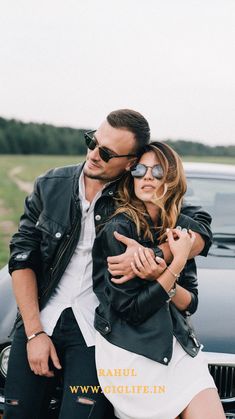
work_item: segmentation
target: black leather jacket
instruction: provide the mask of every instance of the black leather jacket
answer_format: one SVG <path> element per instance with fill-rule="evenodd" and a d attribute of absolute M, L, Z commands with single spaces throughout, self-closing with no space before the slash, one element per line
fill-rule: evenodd
<path fill-rule="evenodd" d="M 191 293 L 191 302 L 186 311 L 180 312 L 173 303 L 169 301 L 169 296 L 159 282 L 143 280 L 137 277 L 126 283 L 117 285 L 110 281 L 111 276 L 107 269 L 106 257 L 120 254 L 125 251 L 125 246 L 113 237 L 114 230 L 136 240 L 146 247 L 152 247 L 151 242 L 138 236 L 135 225 L 125 214 L 119 214 L 110 220 L 98 234 L 93 247 L 93 288 L 101 304 L 96 308 L 95 321 L 95 328 L 110 342 L 125 349 L 147 357 L 165 365 L 170 362 L 172 355 L 173 334 L 186 352 L 193 357 L 198 353 L 200 345 L 189 322 L 188 316 L 196 311 L 198 303 L 198 297 L 196 267 L 194 259 L 189 260 L 181 273 L 178 283 Z M 177 225 L 188 228 L 192 221 L 185 215 L 180 215 L 177 221 Z M 194 226 L 194 231 L 200 233 L 204 232 L 200 226 Z M 155 232 L 154 242 L 158 244 L 158 238 Z"/>
<path fill-rule="evenodd" d="M 52 169 L 38 178 L 35 183 L 33 193 L 25 201 L 24 213 L 21 218 L 18 231 L 12 238 L 10 245 L 9 273 L 19 269 L 31 268 L 36 273 L 40 308 L 44 307 L 50 298 L 58 284 L 73 254 L 80 236 L 81 218 L 78 185 L 83 164 Z M 102 225 L 113 212 L 114 206 L 114 197 L 118 182 L 111 182 L 103 191 L 102 195 L 97 201 L 94 210 L 95 227 Z M 210 245 L 210 216 L 199 207 L 187 206 L 182 210 L 194 219 L 193 223 L 203 226 L 206 243 L 205 253 Z"/>

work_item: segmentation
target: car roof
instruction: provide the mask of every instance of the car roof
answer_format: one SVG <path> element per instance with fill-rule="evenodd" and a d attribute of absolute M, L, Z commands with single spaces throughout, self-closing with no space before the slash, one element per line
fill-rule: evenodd
<path fill-rule="evenodd" d="M 183 162 L 184 167 L 186 174 L 187 175 L 195 177 L 220 178 L 234 179 L 235 181 L 235 165 L 223 164 L 211 163 L 189 162 Z"/>

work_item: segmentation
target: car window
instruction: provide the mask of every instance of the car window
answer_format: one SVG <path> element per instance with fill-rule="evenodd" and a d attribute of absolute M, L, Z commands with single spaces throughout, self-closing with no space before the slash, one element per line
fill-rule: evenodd
<path fill-rule="evenodd" d="M 235 181 L 227 179 L 197 178 L 192 178 L 188 177 L 187 181 L 188 187 L 185 200 L 187 202 L 194 205 L 200 205 L 212 215 L 212 231 L 215 233 L 224 233 L 235 234 Z"/>

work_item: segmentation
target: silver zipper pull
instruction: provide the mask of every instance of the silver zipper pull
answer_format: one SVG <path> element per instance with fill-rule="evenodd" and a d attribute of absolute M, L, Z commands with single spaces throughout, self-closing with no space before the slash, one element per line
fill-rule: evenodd
<path fill-rule="evenodd" d="M 200 345 L 194 333 L 192 333 L 188 336 L 190 336 L 194 342 L 196 346 L 197 347 L 198 347 L 199 349 Z"/>

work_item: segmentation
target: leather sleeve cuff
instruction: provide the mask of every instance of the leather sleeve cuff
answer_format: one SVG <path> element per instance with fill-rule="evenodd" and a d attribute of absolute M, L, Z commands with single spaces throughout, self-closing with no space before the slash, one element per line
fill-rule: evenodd
<path fill-rule="evenodd" d="M 156 246 L 157 247 L 153 247 L 152 250 L 154 251 L 155 257 L 157 256 L 163 259 L 164 259 L 164 255 L 163 252 L 160 247 Z"/>

